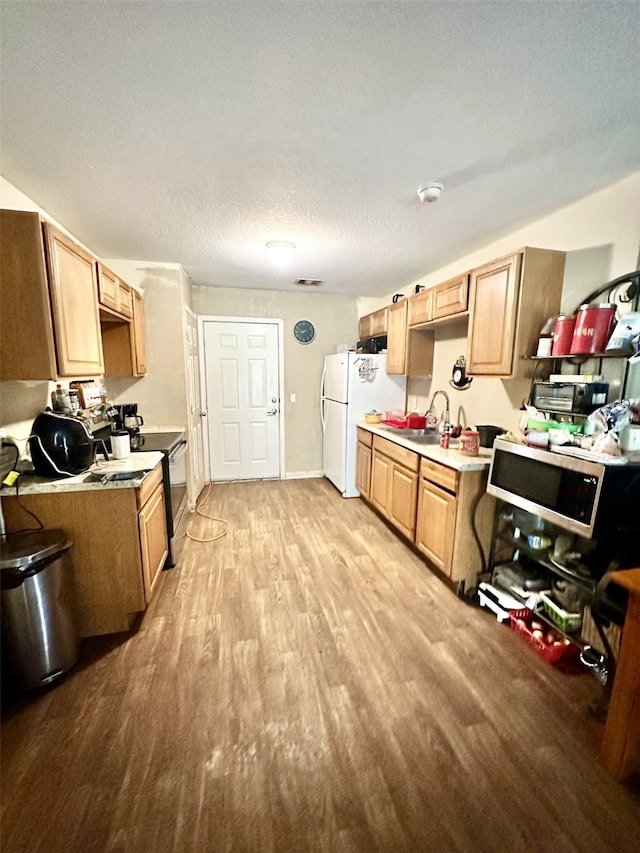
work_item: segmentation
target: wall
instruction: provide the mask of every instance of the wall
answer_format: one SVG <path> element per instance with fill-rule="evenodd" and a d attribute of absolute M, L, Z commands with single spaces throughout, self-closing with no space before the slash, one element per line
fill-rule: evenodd
<path fill-rule="evenodd" d="M 572 311 L 591 292 L 608 281 L 637 269 L 640 264 L 640 171 L 621 181 L 455 261 L 409 285 L 391 290 L 388 296 L 380 300 L 359 300 L 359 316 L 389 303 L 392 295 L 398 291 L 410 296 L 416 283 L 432 286 L 524 246 L 534 246 L 567 251 L 567 257 L 561 310 Z M 433 390 L 443 388 L 450 394 L 452 417 L 457 421 L 458 407 L 463 406 L 463 424 L 494 423 L 513 429 L 517 427 L 522 400 L 528 397 L 529 383 L 477 377 L 467 391 L 454 390 L 449 384 L 452 367 L 458 356 L 466 352 L 466 322 L 437 329 L 433 377 L 429 380 L 411 379 L 408 384 L 408 406 L 419 411 L 425 410 Z"/>
<path fill-rule="evenodd" d="M 135 286 L 143 293 L 146 343 L 147 375 L 140 379 L 133 378 L 107 379 L 108 392 L 115 403 L 136 402 L 146 425 L 186 428 L 187 423 L 187 406 L 183 340 L 185 336 L 184 325 L 184 304 L 191 303 L 190 282 L 178 264 L 161 264 L 109 259 L 104 262 L 118 275 Z"/>
<path fill-rule="evenodd" d="M 284 388 L 281 393 L 282 407 L 285 419 L 285 472 L 289 477 L 322 472 L 322 442 L 319 418 L 319 392 L 324 356 L 335 352 L 338 344 L 346 343 L 353 344 L 357 339 L 357 307 L 355 298 L 304 292 L 296 293 L 218 287 L 214 288 L 193 286 L 193 310 L 200 315 L 208 315 L 282 319 L 284 323 Z M 316 327 L 316 337 L 310 345 L 300 345 L 294 339 L 292 329 L 298 319 L 309 319 Z M 296 403 L 291 403 L 289 399 L 291 393 L 296 393 Z"/>

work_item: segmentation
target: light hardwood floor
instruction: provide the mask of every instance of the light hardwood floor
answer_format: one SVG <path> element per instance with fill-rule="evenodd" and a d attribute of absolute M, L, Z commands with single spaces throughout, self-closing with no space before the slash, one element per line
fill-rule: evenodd
<path fill-rule="evenodd" d="M 325 479 L 243 483 L 214 486 L 205 509 L 230 521 L 230 535 L 212 544 L 179 539 L 179 566 L 162 574 L 156 594 L 136 633 L 85 641 L 81 662 L 55 690 L 25 698 L 5 695 L 2 731 L 2 850 L 6 853 L 113 851 L 117 853 L 319 851 L 568 851 L 636 851 L 640 848 L 639 790 L 614 783 L 597 759 L 603 729 L 586 710 L 601 688 L 590 675 L 568 675 L 552 668 L 495 618 L 460 601 L 360 500 L 343 500 Z M 206 536 L 212 523 L 197 517 L 193 532 Z"/>

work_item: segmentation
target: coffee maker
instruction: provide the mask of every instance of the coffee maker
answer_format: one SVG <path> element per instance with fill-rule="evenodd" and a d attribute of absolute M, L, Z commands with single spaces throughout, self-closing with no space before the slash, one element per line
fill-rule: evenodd
<path fill-rule="evenodd" d="M 137 414 L 138 406 L 135 402 L 128 404 L 115 404 L 113 407 L 114 413 L 114 429 L 119 430 L 127 430 L 132 436 L 136 435 L 140 432 L 140 428 L 144 423 L 143 417 Z"/>

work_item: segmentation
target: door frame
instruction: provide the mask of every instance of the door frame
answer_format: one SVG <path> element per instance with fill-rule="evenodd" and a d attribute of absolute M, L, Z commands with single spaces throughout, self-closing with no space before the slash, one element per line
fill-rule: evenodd
<path fill-rule="evenodd" d="M 198 331 L 201 345 L 199 350 L 201 397 L 201 404 L 209 419 L 208 399 L 206 393 L 206 354 L 204 328 L 204 324 L 208 322 L 259 323 L 276 325 L 278 332 L 278 376 L 280 396 L 279 407 L 279 479 L 284 479 L 285 430 L 284 415 L 284 320 L 276 318 L 260 317 L 209 315 L 198 315 Z M 209 428 L 207 419 L 207 441 L 203 443 L 205 478 L 207 482 L 211 482 L 211 472 L 209 446 Z"/>
<path fill-rule="evenodd" d="M 184 309 L 184 336 L 188 337 L 188 317 L 196 324 L 198 337 L 197 345 L 198 359 L 198 368 L 200 372 L 202 362 L 201 353 L 202 349 L 198 317 L 186 303 Z M 202 403 L 202 381 L 199 375 L 200 409 L 196 416 L 200 422 L 202 458 L 200 462 L 202 466 L 203 488 L 208 482 L 205 460 L 204 423 L 201 414 L 203 410 Z M 195 472 L 191 471 L 190 461 L 191 455 L 189 453 L 187 494 L 188 506 L 192 511 L 197 504 L 200 492 L 197 491 L 197 484 L 195 478 Z M 189 379 L 188 354 L 185 360 L 185 378 L 187 397 L 187 431 L 190 446 L 191 433 L 195 420 L 191 415 L 189 403 Z M 192 343 L 187 340 L 187 347 Z"/>

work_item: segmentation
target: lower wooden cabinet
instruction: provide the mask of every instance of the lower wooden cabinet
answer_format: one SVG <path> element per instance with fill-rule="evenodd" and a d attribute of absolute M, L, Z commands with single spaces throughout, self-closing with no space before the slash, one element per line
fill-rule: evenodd
<path fill-rule="evenodd" d="M 80 633 L 82 637 L 129 631 L 138 613 L 145 610 L 156 586 L 168 552 L 161 462 L 138 488 L 104 488 L 79 491 L 20 495 L 20 503 L 39 517 L 45 527 L 63 529 L 72 543 L 71 554 Z M 13 496 L 2 497 L 2 506 L 8 531 L 22 530 L 30 519 Z"/>
<path fill-rule="evenodd" d="M 485 492 L 488 469 L 473 471 L 460 471 L 422 456 L 380 436 L 358 428 L 358 452 L 357 483 L 362 496 L 419 550 L 437 570 L 458 585 L 474 584 L 483 568 L 482 559 L 473 531 L 473 518 L 485 554 L 489 553 L 495 505 L 495 500 Z"/>
<path fill-rule="evenodd" d="M 371 433 L 359 428 L 357 430 L 356 467 L 356 486 L 362 496 L 369 499 L 370 495 L 372 450 L 371 451 L 372 437 Z"/>
<path fill-rule="evenodd" d="M 400 532 L 413 541 L 415 531 L 419 458 L 417 454 L 378 436 L 374 435 L 371 474 L 370 501 Z"/>
<path fill-rule="evenodd" d="M 475 511 L 475 524 L 486 555 L 490 544 L 495 502 L 493 498 L 485 494 L 487 470 L 459 472 L 424 458 L 421 463 L 415 545 L 451 581 L 473 584 L 482 570 L 482 559 L 473 532 L 473 516 Z"/>
<path fill-rule="evenodd" d="M 149 603 L 161 571 L 168 555 L 168 546 L 166 524 L 164 490 L 161 481 L 139 512 L 138 519 L 145 601 Z"/>

